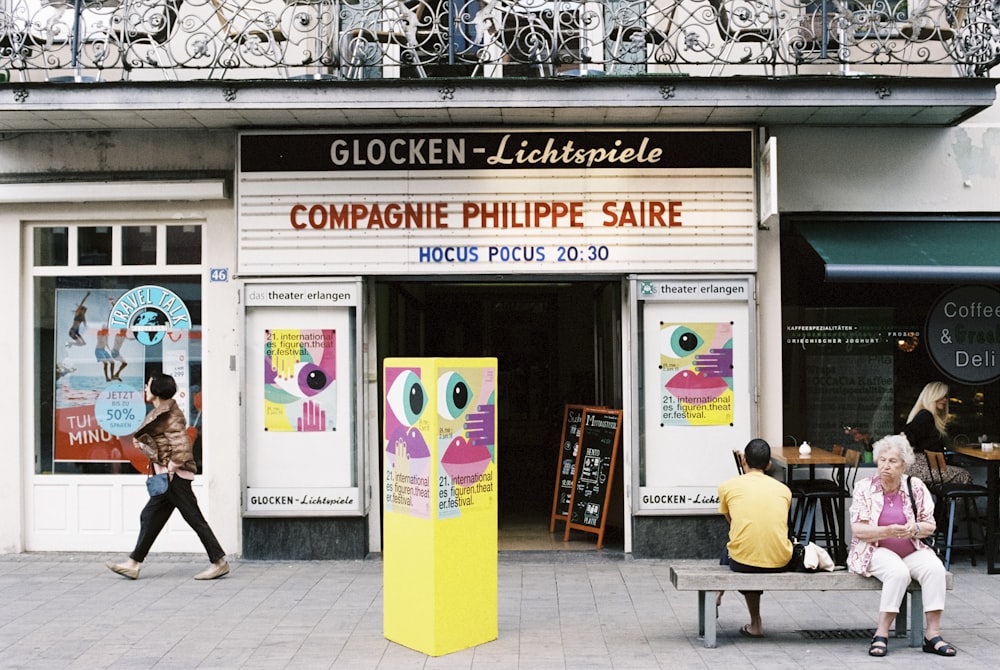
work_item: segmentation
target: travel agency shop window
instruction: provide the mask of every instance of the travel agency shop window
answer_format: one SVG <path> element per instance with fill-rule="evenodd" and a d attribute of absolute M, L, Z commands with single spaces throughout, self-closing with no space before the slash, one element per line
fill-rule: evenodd
<path fill-rule="evenodd" d="M 836 444 L 869 452 L 873 441 L 901 431 L 921 390 L 928 382 L 942 381 L 949 385 L 951 419 L 947 440 L 975 442 L 983 434 L 991 441 L 1000 439 L 1000 289 L 1000 267 L 996 265 L 995 250 L 1000 247 L 1000 222 L 990 218 L 885 216 L 877 219 L 843 215 L 835 217 L 789 217 L 783 224 L 781 247 L 783 323 L 784 427 L 787 442 L 806 440 L 824 446 Z"/>
<path fill-rule="evenodd" d="M 110 221 L 84 224 L 40 223 L 25 227 L 25 248 L 32 275 L 29 303 L 33 312 L 34 480 L 27 498 L 27 549 L 106 550 L 123 548 L 135 539 L 127 521 L 109 522 L 121 516 L 120 502 L 140 504 L 146 493 L 140 477 L 105 488 L 85 484 L 79 476 L 139 474 L 147 471 L 148 462 L 130 438 L 149 409 L 144 400 L 143 385 L 153 371 L 171 374 L 179 385 L 176 400 L 187 418 L 196 458 L 201 469 L 201 288 L 202 224 L 153 221 L 132 224 Z M 163 549 L 178 549 L 167 539 Z M 110 491 L 121 486 L 119 495 Z"/>

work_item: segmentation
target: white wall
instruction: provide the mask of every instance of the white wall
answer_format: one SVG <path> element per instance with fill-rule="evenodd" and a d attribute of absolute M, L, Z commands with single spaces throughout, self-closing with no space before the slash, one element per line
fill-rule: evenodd
<path fill-rule="evenodd" d="M 768 230 L 758 230 L 758 271 L 756 284 L 758 304 L 757 315 L 758 321 L 757 346 L 758 435 L 775 447 L 783 444 L 783 382 L 782 367 L 781 294 L 779 226 L 773 225 Z"/>
<path fill-rule="evenodd" d="M 778 182 L 779 208 L 782 213 L 825 211 L 949 213 L 960 212 L 997 212 L 1000 207 L 1000 110 L 996 105 L 956 128 L 843 128 L 777 127 L 770 130 L 778 139 Z"/>
<path fill-rule="evenodd" d="M 203 265 L 206 272 L 211 268 L 224 267 L 230 270 L 230 280 L 224 283 L 203 281 L 202 307 L 203 349 L 202 353 L 203 395 L 203 474 L 199 478 L 208 493 L 208 501 L 201 501 L 207 518 L 223 548 L 231 555 L 242 553 L 241 514 L 242 430 L 240 407 L 240 390 L 243 385 L 241 369 L 242 315 L 239 300 L 241 284 L 231 278 L 236 265 L 235 207 L 232 201 L 223 201 L 205 211 L 209 223 L 203 250 Z"/>
<path fill-rule="evenodd" d="M 0 238 L 6 242 L 0 245 L 0 285 L 6 288 L 0 292 L 0 312 L 7 317 L 6 349 L 3 356 L 7 359 L 6 383 L 0 385 L 0 423 L 4 430 L 4 438 L 0 443 L 0 542 L 0 553 L 23 552 L 22 525 L 23 521 L 24 480 L 22 473 L 32 465 L 24 462 L 22 446 L 32 435 L 21 422 L 23 403 L 32 400 L 24 397 L 19 383 L 23 369 L 31 370 L 33 366 L 23 350 L 21 333 L 27 328 L 22 317 L 21 292 L 15 288 L 20 286 L 20 223 L 7 207 L 0 207 Z"/>
<path fill-rule="evenodd" d="M 192 131 L 169 130 L 165 131 L 83 131 L 76 133 L 9 133 L 3 140 L 0 155 L 0 174 L 20 175 L 30 179 L 43 173 L 62 178 L 79 172 L 91 176 L 103 173 L 134 173 L 140 171 L 191 171 L 222 170 L 232 173 L 235 154 L 235 131 Z"/>

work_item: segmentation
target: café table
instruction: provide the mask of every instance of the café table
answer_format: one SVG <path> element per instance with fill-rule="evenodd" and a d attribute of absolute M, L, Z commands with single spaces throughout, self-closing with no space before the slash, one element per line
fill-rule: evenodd
<path fill-rule="evenodd" d="M 772 451 L 772 462 L 783 467 L 785 471 L 785 483 L 791 486 L 795 469 L 803 467 L 809 467 L 809 478 L 814 480 L 816 466 L 833 467 L 837 473 L 835 480 L 840 482 L 844 481 L 846 457 L 813 446 L 809 454 L 801 454 L 798 446 L 784 446 L 779 449 Z M 840 532 L 838 536 L 834 560 L 839 565 L 843 565 L 846 561 L 846 550 L 845 533 Z M 840 524 L 844 523 L 846 504 L 846 492 L 841 485 L 837 508 Z"/>
<path fill-rule="evenodd" d="M 1000 567 L 996 566 L 998 542 L 997 534 L 1000 529 L 1000 508 L 998 508 L 998 499 L 1000 499 L 1000 449 L 984 450 L 978 446 L 955 446 L 951 449 L 956 453 L 974 460 L 987 468 L 987 486 L 988 492 L 987 501 L 987 517 L 986 546 L 987 574 L 1000 574 Z"/>

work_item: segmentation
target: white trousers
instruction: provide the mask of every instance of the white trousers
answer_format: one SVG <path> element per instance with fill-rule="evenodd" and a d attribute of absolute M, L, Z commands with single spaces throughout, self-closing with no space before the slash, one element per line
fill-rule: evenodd
<path fill-rule="evenodd" d="M 879 612 L 898 612 L 907 588 L 913 578 L 921 584 L 924 612 L 944 609 L 946 588 L 946 572 L 941 561 L 932 550 L 918 550 L 903 558 L 891 550 L 880 547 L 875 549 L 869 567 L 871 574 L 883 582 Z"/>

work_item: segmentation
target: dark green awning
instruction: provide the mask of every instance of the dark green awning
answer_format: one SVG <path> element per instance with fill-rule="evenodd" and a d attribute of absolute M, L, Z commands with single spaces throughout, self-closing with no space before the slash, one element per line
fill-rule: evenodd
<path fill-rule="evenodd" d="M 877 281 L 930 282 L 1000 282 L 1000 221 L 871 221 L 863 223 L 843 222 L 800 222 L 795 226 L 824 261 L 827 281 L 835 282 Z"/>

